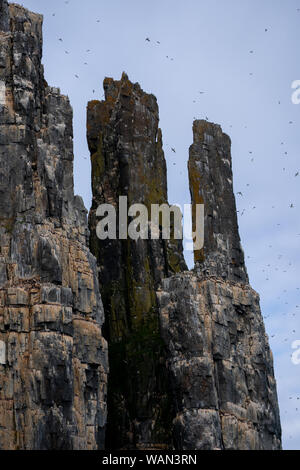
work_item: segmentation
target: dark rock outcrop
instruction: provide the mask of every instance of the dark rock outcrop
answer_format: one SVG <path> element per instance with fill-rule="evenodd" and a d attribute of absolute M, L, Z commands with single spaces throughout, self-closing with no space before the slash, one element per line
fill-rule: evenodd
<path fill-rule="evenodd" d="M 248 282 L 248 277 L 244 261 L 244 254 L 241 246 L 238 228 L 236 206 L 233 190 L 233 181 L 231 157 L 231 142 L 229 137 L 223 133 L 220 126 L 203 120 L 194 122 L 193 127 L 194 142 L 190 149 L 190 156 L 188 164 L 190 188 L 193 207 L 193 220 L 195 224 L 195 205 L 204 203 L 204 224 L 205 228 L 204 235 L 204 248 L 194 252 L 195 264 L 198 272 L 202 272 L 204 276 L 216 276 L 226 279 L 243 282 Z"/>
<path fill-rule="evenodd" d="M 172 444 L 172 418 L 174 413 L 170 396 L 169 382 L 165 367 L 165 352 L 160 333 L 156 291 L 162 279 L 186 268 L 183 258 L 181 240 L 110 240 L 100 241 L 96 235 L 97 216 L 96 211 L 100 204 L 108 203 L 114 205 L 119 216 L 118 204 L 120 196 L 128 196 L 128 206 L 142 202 L 150 210 L 151 204 L 167 204 L 166 165 L 162 148 L 162 136 L 158 124 L 158 106 L 154 96 L 144 93 L 138 84 L 132 84 L 124 73 L 119 82 L 108 78 L 104 80 L 105 102 L 93 101 L 88 104 L 87 129 L 88 143 L 91 150 L 93 202 L 90 214 L 91 248 L 99 263 L 99 279 L 106 317 L 106 332 L 109 343 L 110 374 L 109 381 L 107 444 L 108 448 L 167 448 Z"/>
<path fill-rule="evenodd" d="M 8 5 L 6 1 L 0 0 L 0 266 L 0 449 L 92 449 L 103 448 L 106 417 L 107 345 L 101 332 L 104 315 L 98 284 L 96 262 L 88 248 L 88 232 L 86 212 L 81 199 L 73 195 L 73 178 L 72 110 L 67 98 L 61 95 L 58 89 L 48 87 L 44 79 L 41 62 L 42 48 L 42 17 L 14 4 Z"/>
<path fill-rule="evenodd" d="M 250 287 L 240 242 L 232 183 L 230 140 L 217 125 L 202 121 L 194 122 L 194 142 L 190 150 L 189 168 L 194 224 L 197 204 L 205 204 L 204 249 L 195 251 L 195 270 L 187 271 L 182 252 L 182 242 L 172 234 L 168 241 L 161 238 L 163 219 L 156 228 L 150 218 L 151 204 L 168 205 L 166 171 L 156 98 L 128 80 L 124 73 L 120 81 L 104 79 L 105 101 L 91 101 L 88 106 L 87 135 L 91 153 L 93 202 L 89 217 L 90 235 L 87 223 L 87 213 L 80 197 L 74 196 L 73 179 L 72 111 L 68 99 L 45 83 L 42 64 L 42 17 L 14 4 L 0 0 L 0 449 L 103 449 L 108 405 L 107 449 L 280 449 L 281 432 L 272 356 L 260 311 L 258 294 Z M 118 219 L 120 196 L 127 197 L 128 206 L 140 203 L 148 207 L 147 234 L 154 230 L 160 236 L 156 239 L 133 240 L 127 237 L 100 241 L 96 235 L 98 206 L 106 203 L 114 205 Z M 102 331 L 105 310 L 105 335 L 109 342 L 110 374 L 107 397 L 108 351 Z"/>
<path fill-rule="evenodd" d="M 179 274 L 163 281 L 162 288 L 159 293 L 162 335 L 168 348 L 167 360 L 172 379 L 175 400 L 176 416 L 174 423 L 175 447 L 182 449 L 212 449 L 273 450 L 281 448 L 281 429 L 272 357 L 265 331 L 259 304 L 259 296 L 249 285 L 238 232 L 236 209 L 232 186 L 230 137 L 222 133 L 220 126 L 203 121 L 194 121 L 194 142 L 190 150 L 189 170 L 192 205 L 204 203 L 205 217 L 204 249 L 195 252 L 195 268 L 194 272 Z"/>
<path fill-rule="evenodd" d="M 193 210 L 193 223 L 195 227 L 196 204 L 205 204 L 205 226 L 204 249 L 195 251 L 195 271 L 187 272 L 182 261 L 180 245 L 163 241 L 98 240 L 96 234 L 96 210 L 99 204 L 110 203 L 117 207 L 119 196 L 128 195 L 129 204 L 142 202 L 149 208 L 152 203 L 166 203 L 166 177 L 156 99 L 142 92 L 138 84 L 133 85 L 124 73 L 120 82 L 104 79 L 105 102 L 89 102 L 87 124 L 92 163 L 93 205 L 90 215 L 91 249 L 97 257 L 100 269 L 99 278 L 104 300 L 111 371 L 108 393 L 108 447 L 115 448 L 239 449 L 278 449 L 281 445 L 281 431 L 272 358 L 259 307 L 259 298 L 249 285 L 239 236 L 232 180 L 230 141 L 219 126 L 203 121 L 194 121 L 194 142 L 190 150 L 189 171 Z M 175 263 L 168 262 L 174 256 Z"/>

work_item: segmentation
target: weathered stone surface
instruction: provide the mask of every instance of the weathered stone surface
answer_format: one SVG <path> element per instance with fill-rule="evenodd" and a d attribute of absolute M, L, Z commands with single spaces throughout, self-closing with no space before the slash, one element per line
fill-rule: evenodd
<path fill-rule="evenodd" d="M 184 273 L 163 281 L 162 290 L 159 294 L 161 309 L 161 325 L 163 338 L 168 346 L 168 366 L 172 374 L 173 387 L 175 391 L 177 415 L 174 424 L 175 446 L 181 449 L 238 449 L 245 450 L 279 449 L 281 441 L 280 422 L 272 357 L 260 312 L 258 295 L 247 285 L 239 284 L 214 278 L 200 279 L 193 273 Z"/>
<path fill-rule="evenodd" d="M 196 267 L 205 275 L 216 275 L 226 279 L 247 282 L 248 278 L 244 262 L 244 255 L 241 247 L 238 229 L 236 206 L 233 190 L 233 182 L 231 152 L 231 142 L 229 137 L 223 133 L 220 126 L 203 120 L 194 121 L 193 129 L 194 141 L 190 148 L 189 169 L 189 176 L 192 204 L 204 204 L 205 219 L 204 223 L 205 229 L 205 238 L 204 249 L 195 252 L 195 259 Z"/>
<path fill-rule="evenodd" d="M 278 449 L 281 445 L 281 431 L 272 359 L 259 307 L 259 298 L 249 285 L 238 230 L 235 201 L 232 186 L 230 140 L 217 125 L 202 121 L 194 122 L 194 142 L 190 150 L 189 170 L 194 222 L 196 213 L 195 205 L 205 203 L 205 241 L 203 250 L 195 253 L 195 271 L 184 272 L 180 244 L 167 244 L 162 241 L 98 240 L 96 236 L 96 210 L 99 204 L 109 203 L 117 207 L 119 196 L 128 196 L 129 203 L 143 203 L 149 208 L 152 203 L 166 203 L 166 186 L 165 163 L 162 151 L 161 133 L 158 129 L 158 111 L 155 98 L 144 93 L 138 84 L 133 85 L 124 73 L 121 80 L 104 79 L 105 102 L 92 101 L 88 106 L 87 130 L 92 163 L 93 205 L 90 215 L 91 249 L 97 257 L 100 269 L 99 276 L 107 318 L 106 330 L 109 341 L 111 373 L 108 392 L 109 411 L 107 444 L 109 448 L 244 449 Z M 175 263 L 168 262 L 173 254 Z"/>
<path fill-rule="evenodd" d="M 194 121 L 194 143 L 190 150 L 189 170 L 192 204 L 205 204 L 205 241 L 203 250 L 195 253 L 196 266 L 193 272 L 179 274 L 163 281 L 158 295 L 160 306 L 161 330 L 167 349 L 167 362 L 171 377 L 176 413 L 174 421 L 174 445 L 180 449 L 239 449 L 246 450 L 281 449 L 281 429 L 272 356 L 266 336 L 257 293 L 249 287 L 238 231 L 235 202 L 232 187 L 230 141 L 219 126 L 203 121 Z"/>
<path fill-rule="evenodd" d="M 281 445 L 281 431 L 272 359 L 259 307 L 259 298 L 249 285 L 239 237 L 232 183 L 230 140 L 217 125 L 201 121 L 194 122 L 194 142 L 190 150 L 189 168 L 192 203 L 205 203 L 205 249 L 195 253 L 196 269 L 187 273 L 180 241 L 133 240 L 100 241 L 96 236 L 96 209 L 101 202 L 117 205 L 119 196 L 128 196 L 128 204 L 143 203 L 149 208 L 154 203 L 167 203 L 166 165 L 162 148 L 162 135 L 158 127 L 158 109 L 155 97 L 145 93 L 124 74 L 120 81 L 104 80 L 105 102 L 94 101 L 88 104 L 88 138 L 92 162 L 93 204 L 90 214 L 91 240 L 81 197 L 74 196 L 73 175 L 72 112 L 68 99 L 45 83 L 41 64 L 42 42 L 42 18 L 16 5 L 0 0 L 0 449 L 103 449 L 107 409 L 106 393 L 108 365 L 107 344 L 101 332 L 104 316 L 98 281 L 102 291 L 107 318 L 105 328 L 110 347 L 109 413 L 107 447 L 147 449 L 278 449 Z M 89 243 L 98 263 L 87 247 Z"/>
<path fill-rule="evenodd" d="M 0 339 L 2 346 L 0 365 L 0 449 L 94 449 L 103 447 L 106 417 L 107 345 L 101 332 L 104 315 L 98 284 L 96 262 L 88 248 L 88 230 L 85 210 L 81 198 L 73 196 L 73 176 L 72 111 L 67 98 L 61 95 L 58 89 L 48 87 L 44 80 L 41 62 L 42 46 L 42 17 L 14 4 L 8 6 L 6 1 L 0 0 L 0 7 L 0 262 Z"/>
<path fill-rule="evenodd" d="M 164 347 L 160 336 L 156 292 L 161 279 L 186 268 L 183 258 L 181 241 L 149 240 L 99 240 L 96 235 L 96 210 L 99 204 L 110 203 L 117 207 L 120 196 L 127 196 L 129 206 L 135 203 L 143 203 L 150 210 L 150 205 L 167 203 L 166 165 L 162 148 L 162 135 L 158 125 L 159 119 L 156 98 L 143 92 L 139 85 L 131 83 L 125 73 L 119 82 L 107 77 L 104 81 L 105 102 L 93 101 L 88 104 L 87 132 L 92 164 L 93 205 L 90 215 L 91 249 L 97 258 L 100 267 L 99 278 L 106 316 L 106 330 L 109 343 L 110 371 L 109 387 L 107 445 L 111 448 L 161 448 L 170 446 L 172 441 L 171 426 L 173 412 L 168 379 L 165 368 Z"/>

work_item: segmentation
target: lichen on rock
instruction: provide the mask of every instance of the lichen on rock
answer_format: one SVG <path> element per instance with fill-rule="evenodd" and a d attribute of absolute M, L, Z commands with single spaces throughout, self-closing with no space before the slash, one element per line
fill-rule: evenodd
<path fill-rule="evenodd" d="M 138 203 L 144 204 L 150 212 L 151 204 L 167 204 L 166 164 L 162 147 L 162 134 L 158 127 L 159 119 L 156 98 L 144 92 L 139 85 L 130 82 L 124 72 L 119 82 L 107 77 L 104 81 L 105 101 L 93 101 L 88 104 L 87 117 L 87 132 L 89 147 L 91 152 L 93 203 L 89 218 L 91 234 L 91 250 L 97 258 L 100 270 L 99 279 L 106 316 L 106 332 L 109 343 L 110 375 L 109 379 L 107 445 L 111 448 L 169 448 L 172 444 L 172 418 L 174 414 L 165 366 L 165 350 L 161 337 L 156 292 L 162 278 L 186 269 L 183 257 L 181 240 L 98 240 L 96 233 L 97 218 L 96 213 L 98 205 L 106 203 L 114 205 L 118 211 L 119 196 L 128 196 L 128 206 Z"/>

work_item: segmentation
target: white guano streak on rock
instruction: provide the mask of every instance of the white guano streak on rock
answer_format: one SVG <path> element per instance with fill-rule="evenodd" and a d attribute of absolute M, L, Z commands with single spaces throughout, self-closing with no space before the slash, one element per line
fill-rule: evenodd
<path fill-rule="evenodd" d="M 6 363 L 6 346 L 4 341 L 0 341 L 0 364 L 5 365 Z"/>
<path fill-rule="evenodd" d="M 0 106 L 4 106 L 6 103 L 6 86 L 4 81 L 0 81 Z"/>

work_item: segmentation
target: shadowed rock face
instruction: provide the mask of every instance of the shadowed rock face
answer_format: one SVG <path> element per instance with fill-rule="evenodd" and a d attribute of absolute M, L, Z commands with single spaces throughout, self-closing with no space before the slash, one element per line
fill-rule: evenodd
<path fill-rule="evenodd" d="M 174 392 L 176 415 L 174 422 L 174 432 L 175 446 L 180 449 L 237 449 L 246 450 L 281 449 L 281 430 L 272 355 L 269 346 L 259 305 L 259 296 L 249 285 L 238 230 L 235 201 L 232 186 L 230 138 L 222 133 L 220 126 L 204 121 L 194 121 L 194 142 L 190 149 L 189 170 L 192 205 L 205 203 L 205 241 L 203 250 L 194 253 L 196 263 L 194 272 L 179 274 L 162 282 L 162 287 L 158 294 L 160 306 L 161 330 L 167 349 L 167 362 Z"/>
<path fill-rule="evenodd" d="M 104 80 L 105 102 L 89 102 L 87 125 L 92 164 L 93 206 L 90 215 L 91 249 L 97 257 L 100 269 L 99 278 L 105 306 L 110 353 L 111 374 L 108 392 L 108 448 L 172 448 L 188 450 L 199 449 L 279 449 L 281 445 L 281 432 L 272 357 L 259 308 L 259 298 L 249 285 L 238 230 L 235 199 L 233 195 L 230 140 L 218 126 L 204 121 L 194 121 L 194 142 L 190 149 L 189 172 L 193 209 L 193 223 L 195 227 L 196 204 L 205 204 L 205 227 L 204 248 L 195 254 L 195 271 L 182 273 L 185 267 L 180 254 L 180 246 L 159 241 L 99 241 L 96 236 L 96 208 L 101 203 L 117 204 L 120 195 L 128 195 L 129 204 L 141 202 L 148 206 L 155 202 L 166 202 L 166 185 L 165 162 L 162 151 L 161 134 L 158 128 L 158 111 L 155 97 L 146 94 L 123 73 L 121 81 Z M 174 254 L 176 263 L 172 265 L 167 257 Z"/>
<path fill-rule="evenodd" d="M 239 238 L 232 182 L 230 142 L 219 126 L 203 121 L 194 122 L 194 142 L 190 150 L 189 170 L 192 204 L 205 203 L 205 242 L 203 250 L 195 253 L 195 271 L 185 272 L 181 243 L 175 240 L 132 240 L 99 241 L 96 235 L 96 208 L 104 202 L 117 206 L 119 196 L 127 196 L 129 204 L 167 203 L 166 168 L 158 122 L 158 109 L 155 97 L 145 93 L 124 74 L 120 81 L 104 80 L 105 100 L 89 102 L 87 131 L 92 163 L 93 204 L 90 214 L 91 241 L 82 199 L 73 195 L 72 111 L 68 99 L 45 83 L 41 64 L 42 44 L 42 17 L 0 0 L 0 449 L 103 449 L 106 419 L 107 345 L 101 331 L 104 315 L 99 289 L 100 282 L 107 317 L 105 326 L 110 352 L 109 413 L 107 448 L 162 449 L 280 449 L 281 432 L 272 357 L 259 308 L 259 298 L 249 285 Z M 89 243 L 98 263 L 88 248 Z"/>
<path fill-rule="evenodd" d="M 0 3 L 0 31 L 7 32 L 9 31 L 9 10 L 7 1 L 3 0 L 1 0 Z"/>
<path fill-rule="evenodd" d="M 128 204 L 143 203 L 150 209 L 151 204 L 167 203 L 166 165 L 162 148 L 162 137 L 158 125 L 158 106 L 154 96 L 144 93 L 138 84 L 132 84 L 124 73 L 120 82 L 109 78 L 104 80 L 105 102 L 93 101 L 88 104 L 87 129 L 92 165 L 93 205 L 90 214 L 91 250 L 96 255 L 100 269 L 99 278 L 106 316 L 106 330 L 109 343 L 110 371 L 109 387 L 107 445 L 111 448 L 159 448 L 172 446 L 172 421 L 173 413 L 170 390 L 165 368 L 165 352 L 159 329 L 159 319 L 156 295 L 156 290 L 162 278 L 186 268 L 182 254 L 181 241 L 147 240 L 112 240 L 100 241 L 96 236 L 97 219 L 95 213 L 99 204 L 110 203 L 116 207 L 120 196 L 128 196 Z"/>
<path fill-rule="evenodd" d="M 8 6 L 6 1 L 0 0 L 0 249 L 0 339 L 1 349 L 0 372 L 0 449 L 94 449 L 103 447 L 106 416 L 107 345 L 100 330 L 104 319 L 103 308 L 98 286 L 96 262 L 88 248 L 88 230 L 85 210 L 81 198 L 74 196 L 73 178 L 72 110 L 67 98 L 61 95 L 58 89 L 48 87 L 44 80 L 41 62 L 42 48 L 42 17 L 13 4 Z"/>
<path fill-rule="evenodd" d="M 203 203 L 205 215 L 204 248 L 200 251 L 195 251 L 195 262 L 197 269 L 205 275 L 215 275 L 227 279 L 244 282 L 248 282 L 248 278 L 244 262 L 244 254 L 241 246 L 238 228 L 236 206 L 233 190 L 233 182 L 231 152 L 231 142 L 229 137 L 223 133 L 220 126 L 203 120 L 194 121 L 193 128 L 194 141 L 190 149 L 190 157 L 188 162 L 191 197 L 193 206 Z M 195 207 L 192 218 L 195 222 Z"/>

